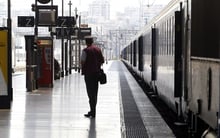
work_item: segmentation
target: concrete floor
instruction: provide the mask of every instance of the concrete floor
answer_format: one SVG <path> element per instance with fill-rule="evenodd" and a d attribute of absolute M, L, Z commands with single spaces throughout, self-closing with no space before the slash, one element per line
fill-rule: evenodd
<path fill-rule="evenodd" d="M 13 80 L 14 98 L 11 110 L 0 110 L 0 138 L 121 138 L 121 129 L 119 96 L 118 73 L 117 71 L 108 71 L 108 81 L 112 82 L 107 85 L 100 85 L 99 89 L 96 118 L 92 119 L 84 117 L 84 114 L 88 112 L 89 107 L 84 78 L 81 74 L 73 71 L 72 74 L 58 80 L 54 81 L 54 88 L 40 88 L 34 92 L 26 92 L 25 83 L 25 72 L 19 72 L 13 75 Z M 108 64 L 104 68 L 108 70 Z"/>

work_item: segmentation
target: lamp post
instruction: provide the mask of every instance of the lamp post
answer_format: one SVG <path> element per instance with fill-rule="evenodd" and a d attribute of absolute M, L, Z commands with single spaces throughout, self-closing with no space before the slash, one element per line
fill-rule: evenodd
<path fill-rule="evenodd" d="M 61 39 L 61 77 L 64 77 L 64 38 L 63 38 L 63 35 L 62 35 L 62 39 Z M 64 16 L 64 0 L 62 0 L 62 18 Z M 62 27 L 62 32 L 63 32 L 63 27 Z M 63 33 L 62 34 L 63 34 Z"/>
<path fill-rule="evenodd" d="M 12 30 L 11 17 L 11 2 L 12 1 L 8 0 L 8 17 L 7 21 L 8 33 L 8 95 L 10 100 L 12 101 L 13 100 L 13 96 L 12 81 L 12 61 L 11 63 L 12 57 L 11 59 L 12 55 L 11 57 L 12 45 L 11 41 L 12 39 L 12 32 L 11 34 Z"/>
<path fill-rule="evenodd" d="M 71 74 L 72 64 L 72 50 L 71 39 L 71 35 L 69 35 L 69 74 Z M 71 8 L 72 4 L 71 0 L 70 0 L 68 4 L 69 6 L 69 15 L 71 18 Z M 72 27 L 72 26 L 71 25 L 71 27 Z"/>

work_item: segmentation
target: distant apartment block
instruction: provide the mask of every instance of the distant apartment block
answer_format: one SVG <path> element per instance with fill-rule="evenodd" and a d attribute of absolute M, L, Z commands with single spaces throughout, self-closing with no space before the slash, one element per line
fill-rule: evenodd
<path fill-rule="evenodd" d="M 89 17 L 93 19 L 93 20 L 96 19 L 109 20 L 110 18 L 110 4 L 108 0 L 97 0 L 93 1 L 90 5 L 89 3 L 89 9 L 88 11 Z"/>
<path fill-rule="evenodd" d="M 5 4 L 7 3 L 2 3 L 4 2 L 0 3 L 0 27 L 4 27 L 7 26 L 7 12 L 6 5 Z"/>

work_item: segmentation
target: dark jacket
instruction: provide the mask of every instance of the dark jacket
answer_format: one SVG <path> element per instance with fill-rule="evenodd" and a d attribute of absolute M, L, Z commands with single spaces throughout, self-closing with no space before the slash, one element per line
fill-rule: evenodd
<path fill-rule="evenodd" d="M 86 58 L 85 62 L 82 67 L 82 74 L 85 75 L 93 74 L 99 72 L 100 70 L 101 65 L 104 63 L 104 58 L 102 54 L 101 49 L 93 45 L 89 46 L 83 50 L 86 52 Z"/>

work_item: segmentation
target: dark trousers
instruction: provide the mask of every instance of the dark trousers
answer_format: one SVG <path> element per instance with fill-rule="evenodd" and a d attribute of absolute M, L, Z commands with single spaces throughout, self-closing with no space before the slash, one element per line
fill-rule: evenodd
<path fill-rule="evenodd" d="M 95 115 L 96 111 L 97 98 L 98 92 L 98 74 L 92 74 L 90 75 L 85 75 L 85 80 L 87 92 L 89 100 L 90 108 L 90 110 L 91 114 Z"/>

